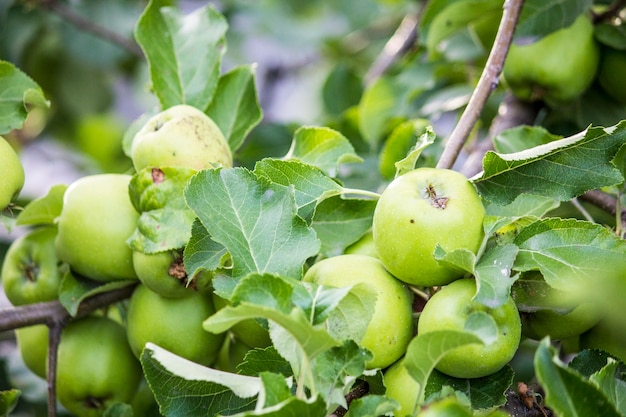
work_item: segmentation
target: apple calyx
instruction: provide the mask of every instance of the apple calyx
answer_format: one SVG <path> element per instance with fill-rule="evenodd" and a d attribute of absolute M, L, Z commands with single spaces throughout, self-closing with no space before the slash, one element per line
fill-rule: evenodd
<path fill-rule="evenodd" d="M 154 184 L 159 184 L 165 181 L 165 175 L 164 171 L 158 168 L 152 168 L 151 171 L 152 179 Z"/>
<path fill-rule="evenodd" d="M 438 195 L 433 185 L 429 183 L 425 191 L 425 198 L 430 200 L 430 204 L 435 208 L 443 210 L 446 208 L 448 200 L 450 198 Z"/>

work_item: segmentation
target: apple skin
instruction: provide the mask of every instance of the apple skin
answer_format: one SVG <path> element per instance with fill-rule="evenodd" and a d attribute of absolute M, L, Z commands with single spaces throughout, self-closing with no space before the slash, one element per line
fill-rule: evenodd
<path fill-rule="evenodd" d="M 60 403 L 77 417 L 97 417 L 102 416 L 107 407 L 116 402 L 130 403 L 134 397 L 143 375 L 140 363 L 132 353 L 127 343 L 125 329 L 118 323 L 103 316 L 90 316 L 69 323 L 62 332 L 57 361 L 57 396 Z"/>
<path fill-rule="evenodd" d="M 4 138 L 0 136 L 0 177 L 3 181 L 0 181 L 0 211 L 4 210 L 20 192 L 24 184 L 25 176 L 24 170 L 17 154 L 13 148 Z"/>
<path fill-rule="evenodd" d="M 467 407 L 461 405 L 455 397 L 447 397 L 429 404 L 424 407 L 417 415 L 419 417 L 472 417 L 473 415 L 472 411 Z"/>
<path fill-rule="evenodd" d="M 416 380 L 411 377 L 403 362 L 403 357 L 390 366 L 384 373 L 383 377 L 385 388 L 385 395 L 390 398 L 395 400 L 399 403 L 400 409 L 394 411 L 394 417 L 404 417 L 412 414 L 416 406 L 419 389 L 419 385 Z"/>
<path fill-rule="evenodd" d="M 414 334 L 414 323 L 412 313 L 412 294 L 405 285 L 390 274 L 378 259 L 364 255 L 352 254 L 344 254 L 319 261 L 311 266 L 304 275 L 303 281 L 338 288 L 361 284 L 366 284 L 376 293 L 377 297 L 373 315 L 360 344 L 373 353 L 373 359 L 366 364 L 367 369 L 384 368 L 390 365 L 403 356 L 410 341 Z"/>
<path fill-rule="evenodd" d="M 182 357 L 202 365 L 209 365 L 216 359 L 226 334 L 215 334 L 205 331 L 202 326 L 203 321 L 216 312 L 211 299 L 211 295 L 203 292 L 193 292 L 190 296 L 179 298 L 172 298 L 164 297 L 154 292 L 143 284 L 139 284 L 135 289 L 130 299 L 127 314 L 127 329 L 128 341 L 135 356 L 139 359 L 147 341 L 151 342 Z"/>
<path fill-rule="evenodd" d="M 504 80 L 514 95 L 523 100 L 530 101 L 543 100 L 550 104 L 556 104 L 573 100 L 582 94 L 589 86 L 595 78 L 600 58 L 600 49 L 594 37 L 594 28 L 589 16 L 584 14 L 577 18 L 572 25 L 549 34 L 534 43 L 526 45 L 512 44 L 509 50 L 503 70 Z"/>
<path fill-rule="evenodd" d="M 31 326 L 23 327 L 15 329 L 15 333 L 18 350 L 24 363 L 28 369 L 41 378 L 45 379 L 47 374 L 47 363 L 49 331 L 47 325 L 41 324 Z"/>
<path fill-rule="evenodd" d="M 472 344 L 460 347 L 446 354 L 437 364 L 436 369 L 448 375 L 459 378 L 477 378 L 487 376 L 496 372 L 504 367 L 514 356 L 519 346 L 521 338 L 521 322 L 515 302 L 511 297 L 501 306 L 494 308 L 490 308 L 472 299 L 476 293 L 476 284 L 474 278 L 467 278 L 458 280 L 442 288 L 428 300 L 418 319 L 418 335 L 437 330 L 464 330 L 466 321 L 469 315 L 474 312 L 485 313 L 492 317 L 497 327 L 496 340 L 484 345 L 478 344 Z"/>
<path fill-rule="evenodd" d="M 461 277 L 463 273 L 439 263 L 433 256 L 435 249 L 438 244 L 445 250 L 466 249 L 476 253 L 483 241 L 483 221 L 485 210 L 481 199 L 472 183 L 462 174 L 453 170 L 432 168 L 418 168 L 394 179 L 383 192 L 376 206 L 373 217 L 373 237 L 378 257 L 388 270 L 397 278 L 409 284 L 426 287 L 447 284 Z"/>
<path fill-rule="evenodd" d="M 58 257 L 69 265 L 74 272 L 97 281 L 105 282 L 119 280 L 134 280 L 138 279 L 133 267 L 132 252 L 126 241 L 136 228 L 139 215 L 131 203 L 128 189 L 131 176 L 124 174 L 96 174 L 80 178 L 71 184 L 65 192 L 62 211 L 58 219 L 58 234 L 56 240 L 56 246 Z"/>
<path fill-rule="evenodd" d="M 623 362 L 626 362 L 626 336 L 622 330 L 624 326 L 620 324 L 616 326 L 612 321 L 606 318 L 602 318 L 597 324 L 587 331 L 580 335 L 579 340 L 579 349 L 599 349 L 607 352 L 613 355 Z"/>
<path fill-rule="evenodd" d="M 232 155 L 229 145 L 220 129 L 210 117 L 195 107 L 183 104 L 168 108 L 152 117 L 145 124 L 134 136 L 131 148 L 131 158 L 136 171 L 140 171 L 145 168 L 162 167 L 166 166 L 191 168 L 197 170 L 212 168 L 217 166 L 232 167 Z"/>
<path fill-rule="evenodd" d="M 171 275 L 172 267 L 175 263 L 182 264 L 182 255 L 177 251 L 169 251 L 152 254 L 148 254 L 138 251 L 133 251 L 133 266 L 138 277 L 141 282 L 153 291 L 164 297 L 174 297 L 172 298 L 184 297 L 192 294 L 194 290 L 186 285 L 187 281 L 187 277 L 183 269 L 184 276 L 180 277 Z M 180 271 L 180 269 L 175 270 Z"/>
<path fill-rule="evenodd" d="M 44 226 L 29 231 L 12 242 L 5 256 L 2 267 L 1 274 L 2 283 L 5 294 L 11 303 L 16 306 L 54 300 L 58 298 L 58 290 L 62 279 L 62 275 L 59 270 L 59 262 L 55 247 L 55 240 L 57 233 L 57 228 L 53 226 Z"/>
<path fill-rule="evenodd" d="M 600 85 L 608 95 L 617 101 L 618 103 L 626 105 L 626 87 L 623 82 L 623 76 L 626 71 L 626 51 L 614 49 L 606 46 L 602 49 L 601 56 L 600 65 L 597 78 Z"/>
<path fill-rule="evenodd" d="M 360 254 L 369 256 L 377 258 L 376 248 L 374 243 L 372 230 L 371 230 L 366 233 L 358 240 L 354 243 L 347 247 L 344 251 L 345 254 Z"/>

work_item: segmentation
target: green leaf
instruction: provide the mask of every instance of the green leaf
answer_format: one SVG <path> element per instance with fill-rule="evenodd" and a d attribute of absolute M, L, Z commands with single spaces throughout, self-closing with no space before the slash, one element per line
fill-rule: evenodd
<path fill-rule="evenodd" d="M 611 162 L 618 150 L 626 141 L 626 121 L 609 128 L 591 128 L 576 135 L 512 154 L 499 154 L 488 151 L 483 160 L 484 171 L 473 181 L 484 198 L 501 205 L 509 204 L 520 194 L 525 193 L 551 197 L 561 201 L 567 201 L 590 190 L 618 184 L 624 181 L 620 172 Z"/>
<path fill-rule="evenodd" d="M 267 178 L 269 181 L 287 188 L 294 187 L 296 203 L 300 217 L 306 219 L 310 219 L 314 211 L 317 204 L 324 199 L 334 195 L 340 194 L 343 189 L 337 182 L 328 176 L 318 168 L 312 165 L 295 160 L 282 160 L 267 158 L 256 163 L 254 172 L 257 176 Z"/>
<path fill-rule="evenodd" d="M 151 254 L 184 247 L 190 238 L 192 225 L 196 217 L 194 213 L 188 209 L 180 209 L 169 206 L 166 207 L 141 213 L 137 222 L 137 226 L 135 230 L 127 240 L 127 244 L 134 250 Z"/>
<path fill-rule="evenodd" d="M 185 247 L 183 254 L 183 258 L 185 269 L 189 276 L 194 276 L 201 270 L 214 271 L 224 266 L 228 258 L 228 253 L 224 246 L 214 241 L 197 218 L 192 225 L 191 236 Z"/>
<path fill-rule="evenodd" d="M 252 274 L 241 280 L 235 289 L 232 299 L 233 305 L 222 308 L 202 323 L 205 330 L 215 333 L 223 332 L 242 320 L 253 318 L 265 318 L 281 326 L 290 334 L 297 345 L 305 355 L 311 358 L 332 347 L 338 345 L 338 341 L 331 337 L 323 325 L 314 327 L 301 308 L 292 305 L 291 296 L 293 289 L 292 284 L 281 278 L 269 275 L 256 275 Z M 272 338 L 274 345 L 281 355 L 293 363 L 281 348 L 287 346 L 291 341 L 279 341 Z M 293 344 L 288 348 L 293 349 Z"/>
<path fill-rule="evenodd" d="M 262 120 L 262 111 L 257 96 L 255 80 L 255 66 L 248 65 L 236 67 L 221 76 L 214 96 L 206 112 L 218 126 L 227 140 L 233 153 L 240 148 L 248 134 Z"/>
<path fill-rule="evenodd" d="M 569 364 L 569 367 L 584 376 L 588 377 L 604 368 L 610 360 L 610 358 L 617 359 L 608 352 L 596 349 L 585 349 L 578 353 Z"/>
<path fill-rule="evenodd" d="M 77 316 L 79 306 L 85 299 L 98 294 L 109 292 L 114 290 L 137 284 L 137 280 L 129 280 L 113 281 L 105 283 L 93 281 L 83 277 L 75 277 L 68 268 L 64 271 L 59 291 L 59 302 L 64 306 L 71 316 Z"/>
<path fill-rule="evenodd" d="M 548 338 L 542 340 L 537 349 L 535 355 L 534 363 L 537 377 L 546 394 L 545 399 L 545 404 L 558 415 L 576 417 L 596 415 L 606 417 L 621 417 L 606 395 L 595 385 L 576 372 L 568 368 L 561 362 L 555 349 L 551 346 Z"/>
<path fill-rule="evenodd" d="M 339 406 L 347 408 L 345 396 L 353 385 L 354 381 L 365 371 L 365 365 L 366 361 L 371 360 L 372 356 L 366 349 L 358 346 L 356 342 L 348 340 L 343 345 L 334 347 L 324 352 L 315 359 L 313 366 L 313 374 L 315 391 L 319 393 L 325 400 L 331 412 Z"/>
<path fill-rule="evenodd" d="M 432 256 L 438 261 L 438 262 L 462 272 L 467 272 L 473 274 L 475 270 L 476 260 L 476 255 L 471 251 L 467 249 L 458 249 L 448 252 L 446 252 L 438 243 Z"/>
<path fill-rule="evenodd" d="M 284 376 L 273 372 L 263 372 L 259 375 L 263 384 L 263 390 L 259 399 L 259 403 L 261 407 L 265 408 L 273 406 L 287 400 L 291 397 L 291 390 Z"/>
<path fill-rule="evenodd" d="M 362 159 L 358 156 L 349 140 L 338 131 L 325 127 L 310 127 L 304 126 L 297 129 L 294 134 L 292 145 L 284 159 L 295 159 L 317 167 L 329 176 L 334 177 L 337 175 L 337 169 L 340 164 L 347 163 L 362 162 Z"/>
<path fill-rule="evenodd" d="M 514 375 L 513 368 L 507 365 L 496 373 L 482 378 L 464 379 L 455 378 L 447 375 L 436 370 L 433 371 L 428 380 L 425 392 L 425 397 L 428 398 L 439 393 L 446 387 L 450 387 L 456 391 L 463 393 L 470 401 L 472 409 L 476 410 L 487 409 L 504 405 L 506 401 L 505 393 L 513 381 Z"/>
<path fill-rule="evenodd" d="M 593 2 L 590 0 L 576 0 L 567 2 L 567 7 L 563 7 L 564 5 L 563 0 L 525 0 L 515 33 L 516 38 L 525 37 L 541 37 L 554 31 L 571 25 L 578 16 L 587 11 L 591 7 Z"/>
<path fill-rule="evenodd" d="M 511 271 L 518 252 L 518 246 L 511 244 L 507 244 L 502 246 L 496 246 L 487 251 L 480 259 L 475 268 L 475 275 L 477 283 L 477 292 L 473 299 L 491 308 L 495 308 L 505 303 L 509 298 L 511 291 L 511 287 L 515 281 L 515 278 L 511 277 Z"/>
<path fill-rule="evenodd" d="M 379 78 L 370 86 L 365 90 L 362 96 L 358 107 L 359 125 L 360 132 L 371 147 L 375 148 L 378 143 L 389 128 L 389 123 L 391 118 L 398 115 L 403 104 L 402 99 L 406 91 L 405 87 L 391 78 L 383 76 Z"/>
<path fill-rule="evenodd" d="M 223 16 L 211 6 L 202 7 L 183 17 L 178 9 L 171 7 L 162 7 L 162 0 L 151 0 L 138 22 L 135 31 L 135 37 L 147 57 L 153 89 L 163 109 L 180 104 L 188 104 L 203 111 L 207 109 L 218 85 L 222 57 L 226 49 L 225 36 L 228 25 Z"/>
<path fill-rule="evenodd" d="M 409 151 L 405 157 L 394 164 L 396 170 L 395 177 L 402 175 L 415 169 L 417 161 L 421 155 L 423 150 L 434 143 L 436 139 L 436 134 L 429 125 L 418 138 L 414 146 Z"/>
<path fill-rule="evenodd" d="M 191 179 L 185 193 L 187 202 L 209 233 L 214 241 L 223 245 L 231 254 L 233 266 L 233 276 L 240 277 L 252 272 L 277 274 L 297 278 L 302 276 L 304 261 L 319 252 L 319 242 L 314 233 L 297 214 L 293 190 L 287 189 L 258 178 L 249 170 L 242 168 L 201 171 Z"/>
<path fill-rule="evenodd" d="M 188 181 L 197 172 L 191 169 L 175 167 L 165 167 L 161 168 L 146 168 L 134 174 L 130 181 L 129 190 L 131 201 L 140 214 L 135 231 L 127 240 L 128 245 L 134 250 L 146 253 L 155 253 L 184 247 L 191 237 L 191 229 L 196 216 L 187 206 L 184 197 L 184 190 Z"/>
<path fill-rule="evenodd" d="M 415 157 L 411 158 L 413 167 L 423 148 L 425 147 L 423 135 L 430 126 L 430 120 L 421 118 L 406 121 L 395 127 L 384 143 L 379 156 L 379 166 L 382 176 L 386 179 L 390 180 L 397 176 L 397 163 L 411 153 Z M 419 150 L 415 156 L 411 151 L 412 149 Z"/>
<path fill-rule="evenodd" d="M 321 254 L 328 257 L 343 253 L 344 249 L 353 243 L 359 240 L 361 236 L 371 228 L 374 210 L 376 205 L 376 201 L 363 199 L 347 199 L 340 196 L 336 196 L 323 200 L 317 207 L 311 225 L 321 242 Z"/>
<path fill-rule="evenodd" d="M 370 394 L 352 401 L 345 417 L 376 417 L 385 415 L 389 415 L 393 411 L 397 410 L 398 406 L 397 402 L 388 398 L 388 397 L 381 395 L 374 395 Z"/>
<path fill-rule="evenodd" d="M 547 218 L 538 220 L 523 228 L 513 242 L 520 248 L 513 268 L 520 271 L 540 270 L 546 282 L 553 288 L 565 290 L 584 289 L 586 285 L 598 284 L 598 280 L 607 279 L 626 270 L 626 241 L 620 239 L 609 229 L 594 223 L 572 219 Z"/>
<path fill-rule="evenodd" d="M 245 375 L 256 376 L 264 372 L 280 373 L 285 377 L 293 376 L 293 372 L 290 365 L 276 350 L 272 345 L 266 348 L 256 348 L 247 352 L 242 362 L 237 365 L 237 371 L 241 374 Z"/>
<path fill-rule="evenodd" d="M 324 400 L 319 396 L 315 396 L 309 399 L 301 399 L 294 396 L 272 407 L 242 413 L 233 415 L 231 417 L 302 417 L 319 417 L 325 415 L 326 409 Z"/>
<path fill-rule="evenodd" d="M 10 389 L 6 390 L 0 391 L 0 416 L 9 416 L 16 407 L 20 397 L 21 391 L 17 389 Z"/>
<path fill-rule="evenodd" d="M 116 402 L 107 407 L 102 417 L 134 417 L 133 409 L 131 405 L 126 403 Z"/>
<path fill-rule="evenodd" d="M 45 98 L 43 91 L 36 82 L 10 62 L 0 60 L 0 135 L 8 133 L 14 129 L 18 129 L 22 127 L 28 114 L 28 108 L 33 105 L 38 106 L 49 107 L 49 103 Z"/>
<path fill-rule="evenodd" d="M 502 13 L 502 1 L 498 0 L 462 0 L 464 1 L 447 2 L 446 8 L 440 8 L 432 20 L 426 27 L 426 45 L 428 50 L 432 52 L 436 52 L 441 42 L 458 32 L 466 29 L 469 23 L 475 20 L 485 18 L 486 15 L 498 15 Z"/>
<path fill-rule="evenodd" d="M 189 361 L 149 342 L 141 354 L 141 362 L 145 376 L 159 405 L 160 411 L 163 415 L 173 416 L 200 417 L 219 415 L 229 415 L 253 409 L 256 402 L 256 397 L 264 389 L 260 378 L 229 373 L 208 368 Z"/>
<path fill-rule="evenodd" d="M 508 129 L 495 136 L 493 142 L 496 152 L 505 154 L 519 152 L 533 147 L 547 144 L 556 140 L 562 139 L 562 136 L 553 135 L 547 131 L 544 127 L 538 126 L 529 126 L 523 125 Z"/>
<path fill-rule="evenodd" d="M 410 342 L 405 356 L 404 363 L 409 373 L 420 386 L 418 397 L 418 403 L 423 404 L 426 384 L 432 372 L 439 361 L 445 354 L 459 347 L 470 344 L 477 343 L 482 344 L 481 339 L 476 335 L 472 333 L 464 331 L 458 331 L 447 330 L 443 331 L 436 331 L 419 334 Z"/>
<path fill-rule="evenodd" d="M 35 199 L 29 202 L 19 214 L 17 218 L 16 225 L 34 225 L 53 224 L 56 218 L 60 215 L 63 204 L 63 197 L 68 185 L 53 185 L 48 191 L 46 195 Z"/>
<path fill-rule="evenodd" d="M 620 372 L 619 368 L 624 364 L 616 360 L 610 359 L 606 365 L 600 370 L 589 377 L 590 381 L 596 384 L 601 391 L 606 395 L 613 406 L 623 415 L 626 411 L 626 382 L 618 378 Z"/>
<path fill-rule="evenodd" d="M 515 218 L 526 216 L 542 217 L 550 211 L 558 207 L 560 202 L 549 196 L 541 196 L 529 194 L 519 194 L 512 202 L 506 205 L 499 205 L 488 201 L 484 201 L 486 215 L 493 216 Z"/>

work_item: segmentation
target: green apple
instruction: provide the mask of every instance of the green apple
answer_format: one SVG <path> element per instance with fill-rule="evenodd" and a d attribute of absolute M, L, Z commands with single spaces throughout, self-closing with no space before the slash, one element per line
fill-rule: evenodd
<path fill-rule="evenodd" d="M 12 242 L 6 254 L 2 265 L 1 276 L 4 292 L 11 303 L 15 306 L 55 300 L 58 296 L 58 291 L 62 276 L 59 270 L 59 262 L 55 247 L 55 240 L 58 229 L 54 226 L 44 226 L 29 231 Z"/>
<path fill-rule="evenodd" d="M 424 406 L 422 410 L 416 415 L 419 417 L 472 417 L 473 413 L 470 408 L 462 404 L 454 397 L 447 397 L 428 404 Z"/>
<path fill-rule="evenodd" d="M 373 234 L 371 230 L 370 230 L 354 243 L 347 247 L 344 252 L 346 254 L 360 254 L 369 256 L 377 258 L 376 248 L 374 243 Z"/>
<path fill-rule="evenodd" d="M 394 417 L 404 417 L 408 415 L 412 415 L 416 407 L 420 387 L 417 381 L 412 377 L 404 365 L 403 359 L 400 359 L 390 366 L 384 373 L 383 379 L 385 387 L 385 395 L 399 403 L 400 408 L 394 411 Z"/>
<path fill-rule="evenodd" d="M 97 174 L 79 178 L 68 187 L 64 195 L 62 211 L 58 219 L 58 234 L 56 240 L 56 247 L 59 258 L 70 265 L 74 272 L 97 281 L 107 281 L 137 279 L 132 260 L 132 251 L 126 241 L 135 230 L 139 214 L 132 205 L 129 195 L 129 183 L 132 176 L 124 174 Z"/>
<path fill-rule="evenodd" d="M 579 335 L 594 326 L 602 318 L 602 310 L 596 300 L 586 300 L 582 298 L 581 294 L 568 292 L 554 289 L 545 282 L 541 273 L 537 271 L 530 271 L 525 273 L 513 284 L 512 293 L 516 300 L 528 300 L 532 302 L 533 306 L 520 311 L 523 335 L 534 340 L 540 340 L 549 335 L 552 340 L 563 340 Z"/>
<path fill-rule="evenodd" d="M 28 369 L 38 376 L 45 379 L 47 372 L 47 366 L 48 344 L 49 333 L 47 325 L 42 324 L 18 328 L 15 331 L 17 345 L 21 358 Z"/>
<path fill-rule="evenodd" d="M 225 338 L 224 342 L 215 361 L 212 366 L 213 368 L 227 372 L 233 373 L 237 373 L 237 366 L 243 362 L 245 355 L 249 352 L 251 348 L 237 339 L 231 334 Z"/>
<path fill-rule="evenodd" d="M 623 325 L 617 325 L 606 318 L 602 318 L 597 324 L 587 331 L 580 335 L 579 340 L 579 349 L 599 349 L 607 352 L 613 355 L 623 362 L 626 362 L 626 335 L 623 331 Z"/>
<path fill-rule="evenodd" d="M 618 102 L 622 104 L 626 104 L 626 86 L 623 81 L 623 77 L 626 72 L 626 50 L 618 50 L 605 46 L 602 50 L 600 64 L 597 78 L 599 83 L 606 93 Z"/>
<path fill-rule="evenodd" d="M 483 240 L 483 221 L 485 210 L 480 197 L 472 183 L 462 174 L 453 170 L 433 168 L 418 168 L 394 179 L 383 192 L 376 206 L 373 217 L 373 237 L 378 257 L 387 269 L 400 280 L 416 286 L 434 286 L 447 284 L 460 277 L 463 273 L 438 262 L 433 255 L 438 244 L 447 252 L 462 248 L 476 254 Z"/>
<path fill-rule="evenodd" d="M 127 314 L 127 333 L 129 343 L 135 356 L 139 358 L 146 344 L 151 342 L 184 358 L 203 365 L 210 365 L 216 358 L 224 339 L 225 334 L 215 334 L 205 331 L 202 326 L 203 321 L 216 312 L 210 294 L 202 292 L 192 292 L 190 296 L 179 298 L 172 298 L 164 297 L 156 293 L 143 284 L 139 284 L 134 291 L 129 302 Z"/>
<path fill-rule="evenodd" d="M 244 344 L 251 348 L 263 348 L 269 346 L 271 342 L 268 329 L 262 325 L 257 319 L 247 319 L 242 321 L 241 321 L 231 327 L 230 330 L 236 341 Z M 216 309 L 219 310 L 229 305 L 228 301 L 214 294 L 213 295 L 213 303 Z"/>
<path fill-rule="evenodd" d="M 519 314 L 515 302 L 510 296 L 504 304 L 495 308 L 490 308 L 472 299 L 476 293 L 476 283 L 472 277 L 455 281 L 442 288 L 429 299 L 420 315 L 418 322 L 418 334 L 441 330 L 455 330 L 459 331 L 476 327 L 476 323 L 481 324 L 480 334 L 486 344 L 471 344 L 460 347 L 446 354 L 436 366 L 438 370 L 448 375 L 459 378 L 479 378 L 495 373 L 505 366 L 514 356 L 519 346 L 521 338 L 521 324 Z"/>
<path fill-rule="evenodd" d="M 171 107 L 150 118 L 140 130 L 134 136 L 131 147 L 131 157 L 136 171 L 148 168 L 169 166 L 190 168 L 200 170 L 219 166 L 232 167 L 232 154 L 227 141 L 217 125 L 210 117 L 195 107 L 183 104 Z"/>
<path fill-rule="evenodd" d="M 503 74 L 505 82 L 515 96 L 523 100 L 530 101 L 543 100 L 550 104 L 556 104 L 573 100 L 583 93 L 595 79 L 600 57 L 599 47 L 594 37 L 594 27 L 588 14 L 582 14 L 568 27 L 553 32 L 533 43 L 524 45 L 513 43 L 510 48 L 503 70 Z"/>
<path fill-rule="evenodd" d="M 179 251 L 166 251 L 153 254 L 149 254 L 138 251 L 133 251 L 133 266 L 138 277 L 141 282 L 153 291 L 164 297 L 182 297 L 190 295 L 195 290 L 187 285 L 188 281 L 182 260 L 182 253 Z"/>
<path fill-rule="evenodd" d="M 56 384 L 57 382 L 57 396 L 60 403 L 73 414 L 79 417 L 98 417 L 103 415 L 108 406 L 117 402 L 130 403 L 133 399 L 142 378 L 142 371 L 140 363 L 133 354 L 127 342 L 124 328 L 116 322 L 105 317 L 90 316 L 70 322 L 62 332 L 58 351 Z"/>
<path fill-rule="evenodd" d="M 0 136 L 0 211 L 4 210 L 20 192 L 24 184 L 25 178 L 24 170 L 17 154 L 13 148 L 4 138 Z"/>
<path fill-rule="evenodd" d="M 414 325 L 412 313 L 412 294 L 405 285 L 390 274 L 378 259 L 364 255 L 352 254 L 345 254 L 324 259 L 314 264 L 309 268 L 302 279 L 306 282 L 312 282 L 321 285 L 340 288 L 360 284 L 365 284 L 374 291 L 377 297 L 373 314 L 360 344 L 373 354 L 373 359 L 366 364 L 369 369 L 384 368 L 390 365 L 403 356 L 410 341 L 414 334 Z"/>

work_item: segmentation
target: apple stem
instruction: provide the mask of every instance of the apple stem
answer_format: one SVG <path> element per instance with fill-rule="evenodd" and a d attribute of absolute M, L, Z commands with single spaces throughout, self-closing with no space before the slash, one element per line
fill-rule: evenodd
<path fill-rule="evenodd" d="M 343 195 L 350 194 L 361 195 L 363 196 L 370 197 L 376 200 L 380 198 L 380 194 L 378 193 L 366 190 L 357 189 L 349 188 L 344 188 L 342 189 L 342 193 Z"/>
<path fill-rule="evenodd" d="M 437 168 L 452 168 L 462 148 L 474 127 L 492 91 L 496 89 L 499 83 L 499 79 L 515 30 L 524 0 L 507 0 L 504 4 L 502 17 L 494 43 L 481 76 L 459 121 L 451 133 L 443 152 L 437 164 Z"/>

